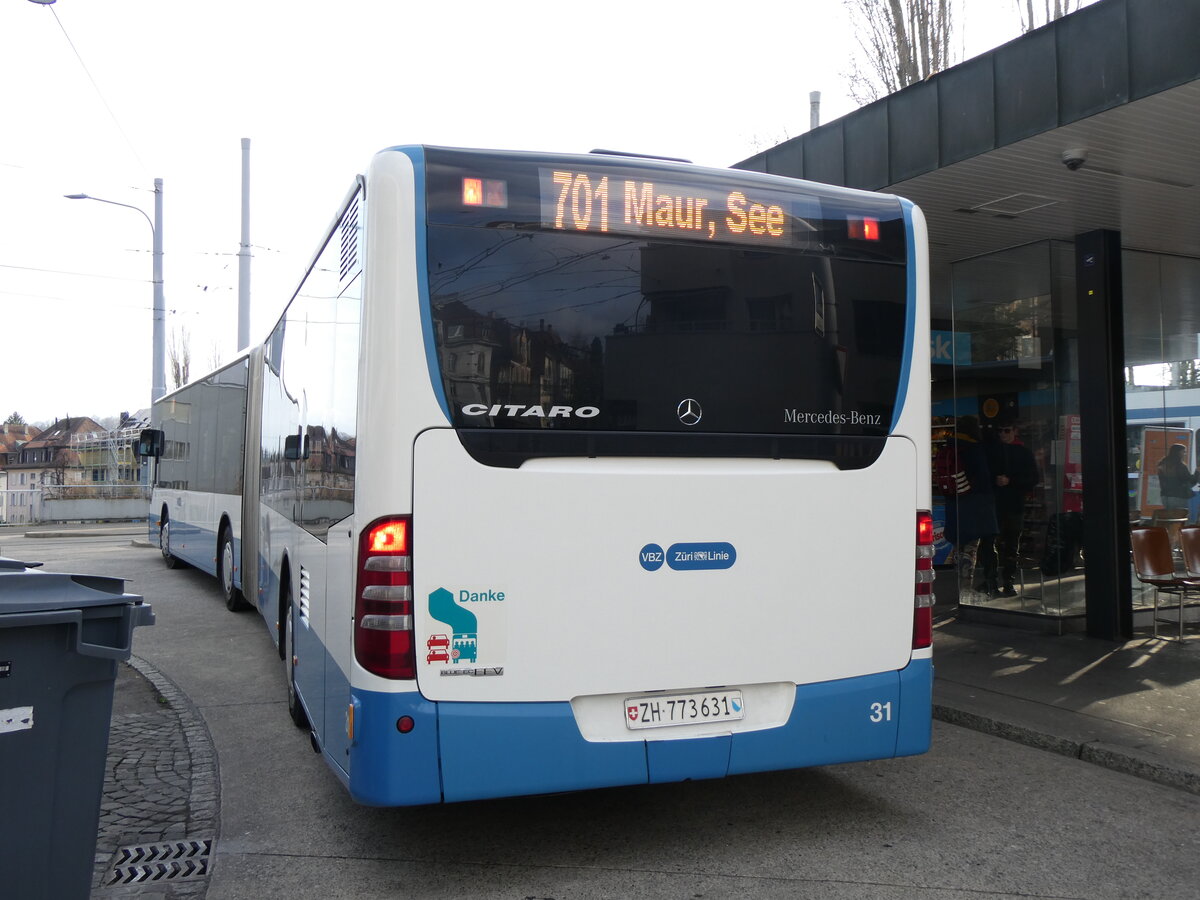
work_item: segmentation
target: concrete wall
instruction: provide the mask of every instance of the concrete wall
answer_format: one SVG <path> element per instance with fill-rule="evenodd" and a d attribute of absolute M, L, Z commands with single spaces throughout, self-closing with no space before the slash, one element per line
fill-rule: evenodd
<path fill-rule="evenodd" d="M 145 519 L 149 511 L 149 502 L 145 499 L 92 499 L 52 500 L 43 500 L 38 522 L 63 522 L 87 520 L 124 520 Z"/>

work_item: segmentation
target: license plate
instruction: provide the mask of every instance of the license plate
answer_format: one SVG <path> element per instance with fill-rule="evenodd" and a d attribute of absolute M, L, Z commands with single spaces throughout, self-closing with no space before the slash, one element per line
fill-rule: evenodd
<path fill-rule="evenodd" d="M 721 721 L 741 720 L 745 716 L 743 700 L 740 691 L 714 691 L 716 692 L 673 695 L 658 695 L 628 698 L 625 702 L 626 725 L 630 730 Z"/>

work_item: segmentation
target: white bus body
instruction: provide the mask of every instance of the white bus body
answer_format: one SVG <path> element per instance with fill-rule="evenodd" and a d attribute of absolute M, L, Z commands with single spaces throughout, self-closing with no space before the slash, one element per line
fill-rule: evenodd
<path fill-rule="evenodd" d="M 223 527 L 231 534 L 232 580 L 264 617 L 287 665 L 292 716 L 309 725 L 328 763 L 359 803 L 407 805 L 707 777 L 923 753 L 931 733 L 929 349 L 925 226 L 919 210 L 900 199 L 762 175 L 609 155 L 575 157 L 403 147 L 378 153 L 341 208 L 306 278 L 269 338 L 232 367 L 246 373 L 243 496 L 198 492 L 168 476 L 169 442 L 151 512 L 151 533 L 170 537 L 165 552 L 219 575 Z M 167 441 L 166 410 L 202 400 L 190 385 L 155 407 Z"/>

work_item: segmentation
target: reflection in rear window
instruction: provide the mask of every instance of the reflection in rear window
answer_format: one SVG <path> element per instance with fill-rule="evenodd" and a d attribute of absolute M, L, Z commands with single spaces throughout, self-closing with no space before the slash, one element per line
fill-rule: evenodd
<path fill-rule="evenodd" d="M 519 228 L 432 224 L 428 237 L 430 297 L 444 390 L 458 429 L 551 429 L 614 432 L 697 432 L 728 434 L 883 436 L 890 427 L 901 367 L 905 326 L 905 277 L 903 265 L 794 251 L 553 232 Z"/>

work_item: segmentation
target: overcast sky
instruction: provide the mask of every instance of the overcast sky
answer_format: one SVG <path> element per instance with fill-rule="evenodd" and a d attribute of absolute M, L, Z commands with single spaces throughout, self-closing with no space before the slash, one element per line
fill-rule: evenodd
<path fill-rule="evenodd" d="M 149 406 L 151 384 L 151 228 L 137 211 L 62 196 L 81 192 L 153 211 L 153 178 L 164 178 L 164 277 L 168 333 L 189 330 L 193 376 L 236 351 L 241 137 L 251 139 L 252 342 L 265 338 L 356 173 L 382 147 L 411 143 L 574 152 L 600 147 L 689 158 L 705 165 L 727 166 L 809 128 L 809 91 L 821 90 L 823 122 L 853 111 L 843 80 L 855 44 L 841 0 L 756 0 L 752 3 L 646 0 L 407 3 L 394 0 L 210 0 L 189 4 L 159 0 L 59 0 L 51 7 L 24 0 L 1 0 L 0 13 L 0 335 L 0 420 L 15 410 L 32 423 L 79 415 L 102 417 Z M 970 0 L 963 38 L 970 55 L 1017 36 L 1020 26 L 1011 0 Z"/>

